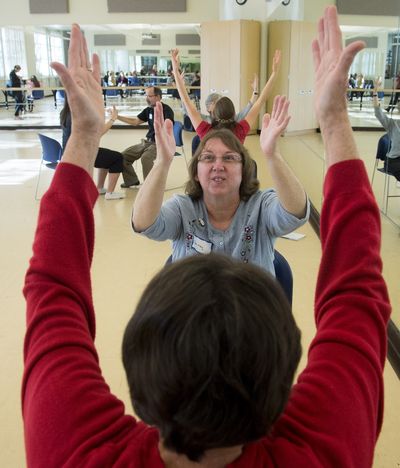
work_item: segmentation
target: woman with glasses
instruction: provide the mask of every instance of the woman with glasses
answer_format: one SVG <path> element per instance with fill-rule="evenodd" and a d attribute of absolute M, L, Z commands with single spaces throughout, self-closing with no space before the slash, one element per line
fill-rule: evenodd
<path fill-rule="evenodd" d="M 136 198 L 132 218 L 133 229 L 151 239 L 161 241 L 169 239 L 173 242 L 172 261 L 191 255 L 221 252 L 246 262 L 252 262 L 273 273 L 274 243 L 276 238 L 292 231 L 305 223 L 309 215 L 309 205 L 304 189 L 278 152 L 276 145 L 278 138 L 285 129 L 289 121 L 288 109 L 289 103 L 284 96 L 276 96 L 271 116 L 264 115 L 260 143 L 276 189 L 260 190 L 258 180 L 253 177 L 253 164 L 249 153 L 229 129 L 214 130 L 205 136 L 191 161 L 189 169 L 189 180 L 186 185 L 186 195 L 176 195 L 162 204 L 168 171 L 173 158 L 175 143 L 172 137 L 157 142 L 157 156 L 156 163 L 146 179 Z M 154 124 L 160 126 L 164 123 L 159 112 Z"/>

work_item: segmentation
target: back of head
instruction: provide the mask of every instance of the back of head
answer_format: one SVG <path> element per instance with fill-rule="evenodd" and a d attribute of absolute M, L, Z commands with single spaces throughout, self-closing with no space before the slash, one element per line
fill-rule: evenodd
<path fill-rule="evenodd" d="M 166 267 L 154 277 L 146 289 L 126 329 L 123 342 L 123 359 L 135 411 L 145 422 L 158 428 L 165 447 L 187 456 L 194 461 L 200 460 L 206 449 L 234 446 L 256 440 L 266 434 L 285 407 L 301 353 L 300 336 L 285 295 L 274 278 L 254 265 L 241 263 L 225 256 L 210 254 L 189 257 Z"/>
<path fill-rule="evenodd" d="M 208 112 L 210 110 L 210 106 L 214 106 L 217 101 L 221 98 L 221 95 L 217 93 L 212 93 L 208 95 L 205 101 L 205 105 Z"/>
<path fill-rule="evenodd" d="M 212 112 L 212 124 L 213 128 L 226 128 L 230 129 L 234 128 L 236 124 L 235 117 L 236 113 L 235 112 L 234 104 L 227 96 L 222 97 L 216 102 Z"/>

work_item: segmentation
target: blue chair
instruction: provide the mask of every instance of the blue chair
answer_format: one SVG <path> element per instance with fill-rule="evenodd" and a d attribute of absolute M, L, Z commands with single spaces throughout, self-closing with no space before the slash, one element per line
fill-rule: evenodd
<path fill-rule="evenodd" d="M 277 280 L 281 286 L 288 300 L 290 305 L 292 306 L 293 291 L 293 277 L 291 268 L 285 257 L 275 249 L 274 252 L 274 260 L 273 262 L 275 270 L 275 275 Z M 165 263 L 168 264 L 172 262 L 172 254 Z"/>
<path fill-rule="evenodd" d="M 293 277 L 291 268 L 285 257 L 281 253 L 275 249 L 274 254 L 274 261 L 275 275 L 277 280 L 282 287 L 289 301 L 290 305 L 292 305 L 293 291 Z"/>
<path fill-rule="evenodd" d="M 62 157 L 62 147 L 58 141 L 42 134 L 38 134 L 42 147 L 42 155 L 35 194 L 35 199 L 38 200 L 37 194 L 41 175 L 42 164 L 51 169 L 55 170 Z"/>
<path fill-rule="evenodd" d="M 178 147 L 181 149 L 185 159 L 186 166 L 188 167 L 188 163 L 184 147 L 183 138 L 182 136 L 183 126 L 182 122 L 178 121 L 175 121 L 173 127 L 174 136 L 176 145 Z M 175 156 L 180 156 L 180 153 L 176 152 L 175 151 Z"/>

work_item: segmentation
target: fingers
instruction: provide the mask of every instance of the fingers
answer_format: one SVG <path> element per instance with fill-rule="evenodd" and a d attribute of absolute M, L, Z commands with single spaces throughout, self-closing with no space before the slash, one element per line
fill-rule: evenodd
<path fill-rule="evenodd" d="M 99 58 L 97 54 L 93 54 L 92 57 L 92 63 L 93 75 L 96 80 L 96 81 L 100 83 L 101 79 L 100 77 L 101 75 L 100 62 Z"/>
<path fill-rule="evenodd" d="M 331 6 L 326 8 L 325 14 L 326 18 L 326 22 L 329 47 L 330 50 L 342 50 L 342 36 L 340 28 L 338 19 L 337 10 L 335 6 Z"/>
<path fill-rule="evenodd" d="M 75 23 L 73 23 L 71 31 L 71 37 L 70 44 L 68 52 L 68 67 L 73 68 L 81 66 L 80 57 L 80 49 L 81 35 L 79 26 Z"/>
<path fill-rule="evenodd" d="M 91 70 L 91 66 L 89 56 L 86 40 L 85 39 L 82 31 L 79 28 L 79 33 L 80 45 L 79 49 L 80 57 L 80 66 L 89 70 Z"/>
<path fill-rule="evenodd" d="M 49 64 L 56 72 L 60 79 L 67 93 L 68 96 L 75 87 L 76 87 L 76 83 L 75 82 L 72 78 L 68 70 L 63 64 L 57 62 L 53 62 Z"/>
<path fill-rule="evenodd" d="M 173 136 L 173 124 L 171 120 L 170 119 L 166 119 L 164 123 L 164 128 L 169 136 Z"/>
<path fill-rule="evenodd" d="M 267 129 L 270 123 L 271 118 L 270 114 L 266 113 L 267 114 L 264 114 L 262 121 L 262 130 L 265 129 Z"/>
<path fill-rule="evenodd" d="M 312 52 L 313 58 L 314 68 L 315 74 L 319 68 L 321 61 L 321 54 L 319 45 L 319 41 L 316 39 L 315 38 L 312 42 Z"/>

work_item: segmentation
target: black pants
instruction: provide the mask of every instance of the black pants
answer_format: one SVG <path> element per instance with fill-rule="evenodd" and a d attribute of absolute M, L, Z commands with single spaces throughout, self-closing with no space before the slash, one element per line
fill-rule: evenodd
<path fill-rule="evenodd" d="M 395 177 L 399 182 L 400 180 L 400 157 L 396 157 L 398 158 L 386 158 L 384 166 L 388 173 L 389 173 Z"/>
<path fill-rule="evenodd" d="M 100 147 L 96 158 L 94 166 L 97 168 L 107 169 L 111 173 L 121 173 L 123 170 L 123 155 L 119 152 L 115 151 L 105 148 Z"/>
<path fill-rule="evenodd" d="M 400 97 L 400 92 L 395 92 L 397 93 L 392 94 L 388 109 L 393 108 L 395 107 Z"/>
<path fill-rule="evenodd" d="M 15 116 L 19 116 L 19 114 L 23 111 L 24 107 L 23 103 L 24 101 L 24 97 L 22 92 L 20 91 L 14 91 L 13 94 L 13 96 L 15 100 Z"/>

